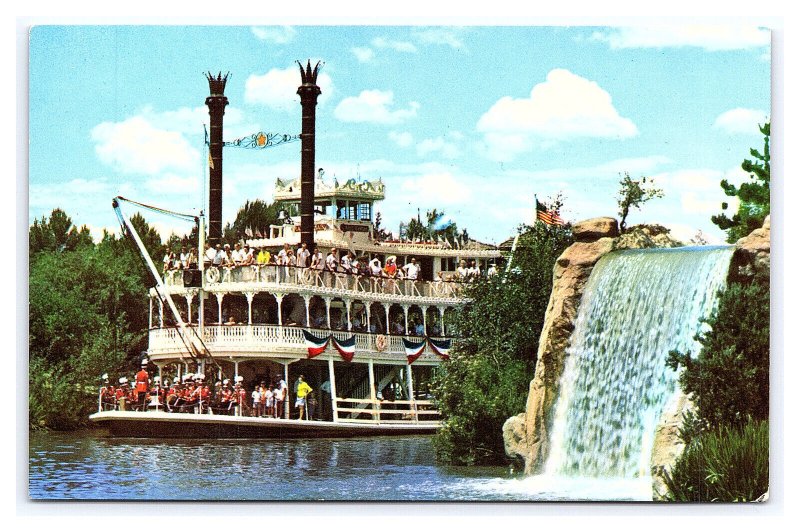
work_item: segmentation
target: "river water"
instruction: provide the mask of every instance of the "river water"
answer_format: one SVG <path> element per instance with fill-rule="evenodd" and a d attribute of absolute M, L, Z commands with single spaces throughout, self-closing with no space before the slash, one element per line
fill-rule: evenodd
<path fill-rule="evenodd" d="M 576 481 L 519 477 L 502 467 L 455 467 L 438 465 L 435 461 L 432 439 L 426 436 L 298 440 L 161 440 L 110 438 L 96 431 L 69 433 L 31 433 L 29 450 L 29 494 L 32 499 L 67 500 L 265 500 L 292 501 L 324 500 L 339 501 L 481 501 L 632 500 L 646 498 L 646 486 L 584 485 Z"/>

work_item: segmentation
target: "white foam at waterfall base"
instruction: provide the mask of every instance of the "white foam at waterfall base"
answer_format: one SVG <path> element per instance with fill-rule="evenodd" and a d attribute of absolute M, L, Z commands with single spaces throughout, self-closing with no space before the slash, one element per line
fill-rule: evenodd
<path fill-rule="evenodd" d="M 670 349 L 697 354 L 700 347 L 694 336 L 708 327 L 701 321 L 710 315 L 716 303 L 718 291 L 723 288 L 732 252 L 731 246 L 660 250 L 630 250 L 611 253 L 602 258 L 595 267 L 587 284 L 571 338 L 555 410 L 550 442 L 550 453 L 543 474 L 526 480 L 536 492 L 561 492 L 564 488 L 576 498 L 647 500 L 651 497 L 649 466 L 656 426 L 667 402 L 677 394 L 677 374 L 664 364 Z"/>

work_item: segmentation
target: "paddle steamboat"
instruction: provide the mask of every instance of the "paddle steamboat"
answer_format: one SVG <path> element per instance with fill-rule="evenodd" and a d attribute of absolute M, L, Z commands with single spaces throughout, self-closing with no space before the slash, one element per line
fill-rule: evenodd
<path fill-rule="evenodd" d="M 243 265 L 217 264 L 207 249 L 223 248 L 221 221 L 222 118 L 226 77 L 208 75 L 211 94 L 206 100 L 210 116 L 210 179 L 208 245 L 203 215 L 198 220 L 199 258 L 195 269 L 158 270 L 123 210 L 124 198 L 115 198 L 114 207 L 127 235 L 136 242 L 155 279 L 149 294 L 150 321 L 147 366 L 151 380 L 165 387 L 200 377 L 212 392 L 221 384 L 245 390 L 235 407 L 222 409 L 208 401 L 186 409 L 172 409 L 168 401 L 150 394 L 137 411 L 110 409 L 101 401 L 91 420 L 118 436 L 223 438 L 337 436 L 432 433 L 439 426 L 439 413 L 429 385 L 449 351 L 454 313 L 467 302 L 463 294 L 465 265 L 474 264 L 473 272 L 485 272 L 501 255 L 499 248 L 474 241 L 412 241 L 388 236 L 376 228 L 375 204 L 385 198 L 386 185 L 379 179 L 326 180 L 322 171 L 314 171 L 314 110 L 319 89 L 316 85 L 317 67 L 299 67 L 303 83 L 298 90 L 303 108 L 302 158 L 300 178 L 276 180 L 274 198 L 285 207 L 277 224 L 253 232 L 238 245 L 253 250 L 254 263 Z M 286 384 L 288 397 L 269 418 L 251 404 L 251 390 L 281 381 Z M 312 256 L 307 257 L 305 267 L 285 261 L 284 253 L 305 249 L 323 256 L 323 267 L 312 267 Z M 303 409 L 295 408 L 300 375 L 312 390 Z"/>

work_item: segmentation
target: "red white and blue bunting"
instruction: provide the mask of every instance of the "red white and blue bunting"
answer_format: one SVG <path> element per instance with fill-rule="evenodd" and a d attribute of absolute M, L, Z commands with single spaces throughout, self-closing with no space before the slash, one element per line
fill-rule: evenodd
<path fill-rule="evenodd" d="M 316 336 L 307 330 L 302 330 L 308 351 L 308 359 L 313 358 L 321 354 L 327 349 L 329 342 L 332 341 L 333 345 L 343 359 L 348 362 L 351 362 L 355 353 L 356 335 L 354 334 L 344 340 L 340 340 L 330 334 L 321 338 Z M 403 338 L 402 339 L 409 365 L 413 363 L 423 354 L 427 343 L 429 344 L 432 351 L 444 360 L 448 360 L 451 343 L 451 339 L 437 340 L 427 337 L 419 341 L 414 341 Z"/>
<path fill-rule="evenodd" d="M 303 333 L 308 351 L 308 358 L 313 358 L 324 352 L 326 349 L 331 336 L 330 335 L 324 338 L 320 338 L 303 329 Z"/>
<path fill-rule="evenodd" d="M 412 364 L 422 353 L 424 350 L 426 342 L 424 339 L 419 342 L 414 342 L 404 338 L 402 339 L 408 361 L 408 364 Z"/>
<path fill-rule="evenodd" d="M 331 335 L 331 337 L 334 346 L 344 360 L 348 362 L 351 362 L 355 352 L 355 335 L 353 335 L 349 338 L 344 340 L 339 340 Z"/>
<path fill-rule="evenodd" d="M 441 340 L 435 340 L 431 338 L 428 338 L 431 348 L 435 353 L 443 359 L 448 360 L 449 358 L 449 353 L 451 346 L 451 339 Z"/>

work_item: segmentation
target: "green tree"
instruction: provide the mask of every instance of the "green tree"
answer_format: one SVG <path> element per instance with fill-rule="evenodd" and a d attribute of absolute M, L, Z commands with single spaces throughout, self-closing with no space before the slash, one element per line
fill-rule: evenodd
<path fill-rule="evenodd" d="M 63 210 L 56 208 L 52 212 L 48 220 L 44 217 L 35 221 L 29 229 L 29 250 L 31 254 L 43 251 L 72 251 L 81 246 L 91 245 L 93 241 L 89 229 L 84 225 L 79 229 L 73 224 L 71 219 Z"/>
<path fill-rule="evenodd" d="M 556 259 L 573 240 L 570 226 L 537 225 L 521 227 L 519 240 L 509 271 L 466 285 L 466 295 L 473 300 L 457 315 L 455 331 L 459 338 L 451 352 L 451 357 L 434 381 L 433 391 L 442 414 L 442 425 L 434 440 L 438 459 L 448 463 L 467 464 L 497 464 L 506 461 L 503 445 L 502 424 L 510 417 L 524 410 L 529 382 L 534 369 L 539 337 L 551 291 L 553 269 Z"/>
<path fill-rule="evenodd" d="M 730 218 L 724 212 L 711 218 L 712 222 L 727 232 L 727 241 L 733 243 L 762 226 L 765 218 L 770 212 L 770 121 L 758 128 L 764 136 L 763 152 L 751 148 L 750 153 L 754 160 L 745 159 L 740 167 L 749 174 L 750 181 L 743 183 L 738 187 L 725 180 L 721 180 L 721 186 L 726 196 L 739 198 L 739 207 L 736 213 Z M 727 202 L 722 202 L 723 211 L 727 210 L 729 206 Z"/>
<path fill-rule="evenodd" d="M 134 369 L 140 352 L 146 348 L 148 273 L 136 249 L 124 238 L 118 239 L 114 234 L 106 233 L 100 243 L 83 245 L 70 249 L 40 251 L 31 256 L 29 276 L 29 420 L 32 425 L 62 429 L 71 428 L 85 423 L 89 412 L 96 408 L 96 394 L 99 376 L 105 372 L 113 373 Z M 143 235 L 149 232 L 146 222 L 142 219 Z"/>
<path fill-rule="evenodd" d="M 662 198 L 664 194 L 662 189 L 655 187 L 653 179 L 643 176 L 637 180 L 631 178 L 628 172 L 624 172 L 620 181 L 620 188 L 618 192 L 617 200 L 619 209 L 618 213 L 620 217 L 620 231 L 624 232 L 626 228 L 626 221 L 631 209 L 634 208 L 640 210 L 643 205 L 653 199 L 658 198 Z"/>
<path fill-rule="evenodd" d="M 696 359 L 685 353 L 671 351 L 668 357 L 668 365 L 674 369 L 682 368 L 679 380 L 682 390 L 691 397 L 697 408 L 698 423 L 693 430 L 686 429 L 690 435 L 698 428 L 725 426 L 740 426 L 751 419 L 766 420 L 769 415 L 769 324 L 770 312 L 769 277 L 765 274 L 760 274 L 749 283 L 732 283 L 720 296 L 718 308 L 707 322 L 711 329 L 696 337 L 702 347 Z"/>

